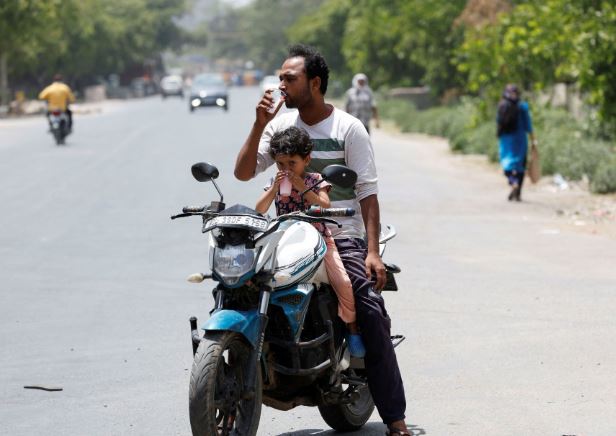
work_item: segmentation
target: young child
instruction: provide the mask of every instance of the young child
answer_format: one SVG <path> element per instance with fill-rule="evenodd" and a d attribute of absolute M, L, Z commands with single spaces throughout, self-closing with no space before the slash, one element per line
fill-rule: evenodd
<path fill-rule="evenodd" d="M 309 173 L 304 170 L 311 160 L 312 144 L 306 130 L 292 126 L 273 135 L 270 142 L 270 153 L 275 160 L 278 168 L 276 176 L 258 201 L 255 209 L 260 213 L 266 213 L 273 200 L 275 203 L 277 215 L 283 214 L 302 209 L 300 193 L 322 179 L 321 175 L 317 173 Z M 345 322 L 350 333 L 347 338 L 350 353 L 357 358 L 365 356 L 365 350 L 361 337 L 357 331 L 355 305 L 351 282 L 344 267 L 331 234 L 323 223 L 315 223 L 315 227 L 320 231 L 327 245 L 327 250 L 324 260 L 329 280 L 338 298 L 338 316 Z M 326 208 L 331 207 L 328 192 L 331 188 L 330 184 L 323 182 L 312 190 L 307 192 L 304 196 L 305 208 L 316 205 Z M 292 187 L 291 193 L 288 197 L 280 195 L 280 184 L 286 176 L 291 181 Z"/>

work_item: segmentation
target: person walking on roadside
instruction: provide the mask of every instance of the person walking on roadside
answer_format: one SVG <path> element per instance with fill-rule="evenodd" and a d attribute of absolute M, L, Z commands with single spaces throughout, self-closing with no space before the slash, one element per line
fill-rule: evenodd
<path fill-rule="evenodd" d="M 73 124 L 72 119 L 72 113 L 69 107 L 69 103 L 75 102 L 75 98 L 70 87 L 63 82 L 63 77 L 59 74 L 55 74 L 53 78 L 53 83 L 48 86 L 39 94 L 38 99 L 47 101 L 47 113 L 48 121 L 50 112 L 57 110 L 65 112 L 68 118 L 68 127 L 69 133 L 72 132 L 72 128 Z"/>
<path fill-rule="evenodd" d="M 359 119 L 365 127 L 368 133 L 370 133 L 370 120 L 374 117 L 376 127 L 379 128 L 379 118 L 375 99 L 372 91 L 368 84 L 368 79 L 366 75 L 362 73 L 357 73 L 352 80 L 352 87 L 346 93 L 345 111 Z"/>
<path fill-rule="evenodd" d="M 275 106 L 270 90 L 266 91 L 256 108 L 256 117 L 251 130 L 237 156 L 234 175 L 240 180 L 249 180 L 276 163 L 270 152 L 270 142 L 275 133 L 292 126 L 305 129 L 313 144 L 310 163 L 306 169 L 310 172 L 320 172 L 326 166 L 334 163 L 345 164 L 359 175 L 354 189 L 334 189 L 329 196 L 333 207 L 350 207 L 362 212 L 352 217 L 340 218 L 341 230 L 333 225 L 330 229 L 342 261 L 352 284 L 355 298 L 357 321 L 366 351 L 365 362 L 369 388 L 380 416 L 387 427 L 387 434 L 394 436 L 410 436 L 405 421 L 406 400 L 403 383 L 395 352 L 390 337 L 391 321 L 385 308 L 384 299 L 379 293 L 386 281 L 385 268 L 379 254 L 379 234 L 380 218 L 376 167 L 373 150 L 369 135 L 359 120 L 325 102 L 324 97 L 328 87 L 329 69 L 325 60 L 314 48 L 302 45 L 291 46 L 281 69 L 279 89 L 285 94 L 283 101 L 287 108 L 298 109 L 275 117 L 283 102 Z"/>
<path fill-rule="evenodd" d="M 500 162 L 511 189 L 508 199 L 510 201 L 521 201 L 521 194 L 526 168 L 528 149 L 528 136 L 530 137 L 532 146 L 535 147 L 537 143 L 533 132 L 528 103 L 520 100 L 520 93 L 518 87 L 513 84 L 507 84 L 499 102 L 497 112 L 497 134 L 499 142 L 499 150 Z"/>

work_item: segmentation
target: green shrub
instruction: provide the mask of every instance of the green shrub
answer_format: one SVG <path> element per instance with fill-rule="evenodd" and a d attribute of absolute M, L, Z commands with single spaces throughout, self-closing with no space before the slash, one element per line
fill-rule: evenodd
<path fill-rule="evenodd" d="M 380 105 L 379 110 L 381 117 L 392 120 L 404 131 L 411 131 L 405 129 L 405 125 L 407 124 L 409 119 L 413 119 L 417 112 L 414 105 L 409 102 L 401 100 L 388 100 Z"/>
<path fill-rule="evenodd" d="M 563 110 L 544 110 L 539 112 L 536 129 L 539 142 L 539 148 L 542 161 L 542 167 L 544 174 L 560 173 L 566 178 L 572 180 L 580 180 L 586 175 L 591 181 L 600 162 L 610 158 L 610 143 L 590 137 L 580 124 Z"/>
<path fill-rule="evenodd" d="M 606 194 L 607 193 L 616 192 L 616 156 L 612 156 L 611 159 L 602 162 L 598 165 L 590 185 L 592 191 L 596 193 Z"/>
<path fill-rule="evenodd" d="M 465 153 L 484 154 L 488 155 L 492 149 L 497 148 L 498 139 L 496 135 L 496 127 L 495 123 L 489 122 L 485 122 L 470 130 L 469 142 L 464 151 Z"/>
<path fill-rule="evenodd" d="M 564 110 L 548 109 L 538 106 L 532 111 L 533 125 L 538 139 L 543 173 L 546 175 L 558 173 L 571 180 L 580 180 L 586 175 L 591 183 L 591 189 L 595 192 L 616 192 L 616 157 L 611 143 L 593 137 L 585 127 Z M 496 125 L 495 120 L 481 120 L 477 101 L 465 100 L 456 106 L 438 107 L 418 112 L 409 102 L 390 100 L 384 102 L 381 112 L 385 118 L 393 119 L 402 131 L 423 133 L 445 137 L 449 140 L 450 147 L 454 152 L 486 154 L 492 162 L 498 161 L 498 140 L 495 133 Z"/>
<path fill-rule="evenodd" d="M 585 175 L 592 180 L 600 163 L 610 158 L 610 152 L 603 142 L 591 141 L 583 141 L 567 142 L 560 148 L 555 160 L 555 168 L 566 178 L 572 180 L 580 180 Z"/>

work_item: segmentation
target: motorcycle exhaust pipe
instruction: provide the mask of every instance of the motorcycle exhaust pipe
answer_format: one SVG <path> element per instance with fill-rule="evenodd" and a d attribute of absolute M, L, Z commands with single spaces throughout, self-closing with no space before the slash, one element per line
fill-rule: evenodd
<path fill-rule="evenodd" d="M 189 319 L 190 323 L 191 331 L 191 340 L 192 344 L 193 356 L 195 355 L 198 347 L 201 341 L 200 335 L 199 332 L 197 325 L 197 318 L 193 316 Z"/>

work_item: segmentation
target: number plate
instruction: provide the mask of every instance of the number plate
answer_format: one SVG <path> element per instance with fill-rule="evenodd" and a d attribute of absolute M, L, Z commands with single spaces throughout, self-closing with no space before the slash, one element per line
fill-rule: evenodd
<path fill-rule="evenodd" d="M 225 215 L 215 217 L 206 222 L 203 227 L 203 232 L 206 232 L 215 227 L 234 226 L 243 226 L 260 231 L 266 231 L 268 224 L 267 220 L 251 216 L 239 216 Z"/>

